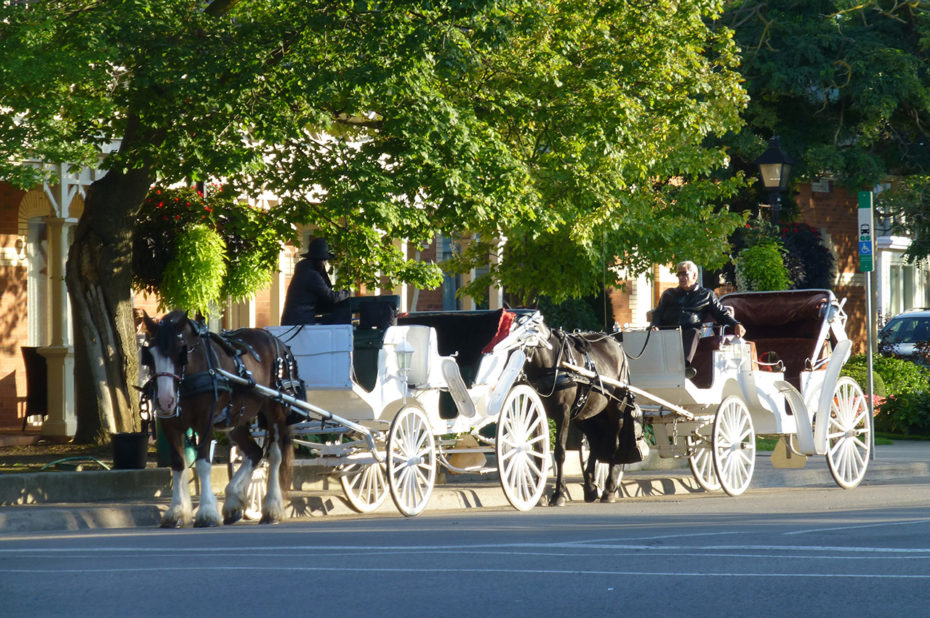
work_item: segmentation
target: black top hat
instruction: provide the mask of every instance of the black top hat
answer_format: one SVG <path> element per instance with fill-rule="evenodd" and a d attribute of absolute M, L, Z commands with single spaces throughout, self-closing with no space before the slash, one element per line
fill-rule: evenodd
<path fill-rule="evenodd" d="M 301 255 L 303 257 L 312 259 L 327 260 L 331 260 L 335 257 L 329 250 L 327 241 L 324 239 L 319 237 L 313 239 L 307 252 Z"/>

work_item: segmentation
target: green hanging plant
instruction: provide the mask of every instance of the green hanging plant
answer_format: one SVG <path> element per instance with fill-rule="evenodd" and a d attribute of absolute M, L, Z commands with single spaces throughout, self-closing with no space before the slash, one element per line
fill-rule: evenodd
<path fill-rule="evenodd" d="M 214 231 L 223 243 L 224 273 L 221 292 L 216 297 L 218 303 L 228 297 L 235 301 L 242 301 L 269 284 L 278 266 L 278 256 L 283 243 L 296 240 L 296 231 L 283 209 L 265 209 L 252 206 L 242 201 L 229 189 L 213 185 L 207 197 L 191 187 L 167 189 L 156 187 L 150 191 L 136 217 L 133 244 L 133 284 L 138 289 L 158 295 L 163 306 L 193 307 L 185 304 L 176 305 L 179 297 L 177 293 L 178 282 L 167 275 L 169 267 L 181 255 L 180 238 L 195 226 L 205 226 Z M 194 288 L 212 289 L 215 282 L 186 281 L 185 285 Z M 214 273 L 214 266 L 204 272 Z M 167 284 L 172 290 L 162 289 Z M 201 270 L 190 271 L 195 275 Z"/>
<path fill-rule="evenodd" d="M 180 231 L 175 238 L 175 250 L 173 258 L 165 267 L 159 291 L 160 301 L 160 309 L 181 308 L 207 315 L 219 304 L 222 298 L 223 283 L 226 275 L 225 242 L 215 230 L 204 224 L 192 224 Z"/>
<path fill-rule="evenodd" d="M 790 288 L 791 282 L 788 271 L 784 263 L 784 257 L 781 243 L 773 239 L 763 240 L 752 246 L 740 251 L 735 260 L 735 269 L 737 288 L 741 291 L 767 291 L 786 290 Z"/>

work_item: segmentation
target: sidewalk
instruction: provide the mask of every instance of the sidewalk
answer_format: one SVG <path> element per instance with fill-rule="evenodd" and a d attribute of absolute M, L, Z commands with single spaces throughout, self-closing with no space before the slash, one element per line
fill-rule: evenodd
<path fill-rule="evenodd" d="M 165 468 L 149 468 L 142 470 L 126 470 L 0 474 L 0 533 L 6 533 L 113 528 L 137 528 L 156 527 L 170 500 L 171 472 Z M 702 492 L 690 473 L 686 460 L 658 459 L 653 456 L 647 462 L 627 467 L 623 480 L 623 495 L 632 498 L 679 495 Z M 344 499 L 339 481 L 320 477 L 310 466 L 296 466 L 295 471 L 295 490 L 289 493 L 288 515 L 296 520 L 355 514 Z M 891 445 L 878 446 L 863 483 L 930 482 L 930 441 L 898 441 Z M 449 476 L 435 487 L 427 509 L 433 511 L 509 507 L 495 473 L 484 477 L 473 475 Z M 750 489 L 792 486 L 835 486 L 824 457 L 811 457 L 803 469 L 778 470 L 773 467 L 767 453 L 759 453 Z M 577 452 L 567 454 L 567 479 L 572 498 L 579 502 L 582 496 Z M 213 490 L 221 492 L 227 480 L 226 465 L 216 465 L 213 472 Z M 389 497 L 377 514 L 399 516 Z"/>

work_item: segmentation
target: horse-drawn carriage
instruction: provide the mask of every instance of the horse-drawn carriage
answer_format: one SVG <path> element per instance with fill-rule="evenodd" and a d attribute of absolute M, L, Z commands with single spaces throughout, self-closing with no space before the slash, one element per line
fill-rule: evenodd
<path fill-rule="evenodd" d="M 310 464 L 332 467 L 339 476 L 350 504 L 359 512 L 369 512 L 381 506 L 389 490 L 396 506 L 405 516 L 418 515 L 427 505 L 440 467 L 455 472 L 486 473 L 498 471 L 504 493 L 515 509 L 532 509 L 544 491 L 549 457 L 548 425 L 537 394 L 526 385 L 516 383 L 525 359 L 524 347 L 534 344 L 535 325 L 542 317 L 531 313 L 517 314 L 500 310 L 491 312 L 422 312 L 400 317 L 397 324 L 382 329 L 343 325 L 280 326 L 268 329 L 291 347 L 306 385 L 306 400 L 366 428 L 375 439 L 376 450 L 362 453 L 355 448 L 359 431 L 346 431 L 348 442 L 314 442 L 300 438 L 344 430 L 339 421 L 315 418 L 311 410 L 306 420 L 291 427 L 300 445 L 317 454 Z M 487 453 L 496 453 L 497 467 L 485 465 Z"/>
<path fill-rule="evenodd" d="M 756 435 L 779 437 L 772 459 L 776 466 L 799 467 L 808 455 L 824 455 L 835 482 L 845 489 L 859 485 L 866 471 L 871 449 L 871 423 L 866 398 L 857 382 L 839 374 L 850 354 L 851 344 L 845 332 L 846 314 L 830 290 L 795 290 L 791 291 L 734 293 L 720 298 L 747 330 L 744 340 L 729 337 L 708 324 L 693 362 L 699 374 L 688 380 L 679 329 L 626 331 L 621 335 L 629 363 L 629 388 L 638 395 L 646 422 L 651 423 L 660 457 L 687 457 L 696 481 L 706 490 L 722 489 L 731 496 L 745 492 L 752 478 L 756 456 Z M 582 367 L 569 366 L 569 371 L 591 374 Z"/>
<path fill-rule="evenodd" d="M 500 311 L 418 313 L 400 317 L 395 324 L 381 328 L 360 324 L 312 325 L 270 327 L 264 331 L 290 349 L 274 370 L 275 378 L 262 384 L 241 369 L 208 362 L 198 368 L 199 379 L 179 372 L 175 366 L 154 372 L 182 386 L 184 381 L 204 382 L 203 395 L 207 401 L 214 396 L 208 416 L 214 419 L 232 404 L 216 403 L 222 389 L 246 392 L 290 410 L 289 433 L 308 463 L 339 477 L 350 506 L 361 512 L 371 512 L 382 505 L 389 492 L 400 513 L 413 517 L 427 506 L 440 466 L 455 472 L 486 473 L 497 471 L 507 500 L 520 511 L 535 507 L 544 491 L 550 462 L 548 424 L 537 392 L 517 381 L 526 358 L 524 349 L 537 344 L 536 327 L 542 319 L 539 313 Z M 233 521 L 250 509 L 240 503 L 256 497 L 256 484 L 277 504 L 278 463 L 270 456 L 271 468 L 257 483 L 251 478 L 260 461 L 253 446 L 227 488 L 227 502 L 234 493 L 235 507 L 224 506 L 224 521 Z M 185 358 L 191 359 L 204 341 L 225 340 L 223 347 L 257 328 L 213 336 L 174 319 L 179 338 L 187 340 Z M 278 440 L 284 429 L 265 422 L 251 424 L 249 438 L 230 432 L 248 450 L 256 439 L 260 443 Z M 279 520 L 281 515 L 269 515 L 265 505 L 262 519 Z M 488 453 L 495 453 L 496 466 L 486 465 Z M 183 517 L 170 520 L 168 526 L 185 522 Z M 200 525 L 212 525 L 216 518 L 208 518 Z M 250 354 L 239 352 L 244 365 Z M 183 483 L 176 470 L 175 487 Z M 179 353 L 167 351 L 163 356 L 169 358 Z"/>
<path fill-rule="evenodd" d="M 747 329 L 746 341 L 715 334 L 702 340 L 693 364 L 700 370 L 696 379 L 687 380 L 679 330 L 623 332 L 621 346 L 612 335 L 550 332 L 537 311 L 414 313 L 385 328 L 342 325 L 286 326 L 213 335 L 175 311 L 157 325 L 149 320 L 158 409 L 176 453 L 181 452 L 181 431 L 192 426 L 203 436 L 225 422 L 231 439 L 244 450 L 243 464 L 227 486 L 223 521 L 241 518 L 252 475 L 264 453 L 270 461 L 262 519 L 276 522 L 283 517 L 279 470 L 290 434 L 315 465 L 339 477 L 350 505 L 362 513 L 376 510 L 390 493 L 399 512 L 411 517 L 426 508 L 441 466 L 455 472 L 498 473 L 505 496 L 516 509 L 527 510 L 538 504 L 545 489 L 550 462 L 548 416 L 557 422 L 556 490 L 549 503 L 564 503 L 562 473 L 567 425 L 603 414 L 610 421 L 589 427 L 607 428 L 607 456 L 616 467 L 641 437 L 624 432 L 640 414 L 652 425 L 660 457 L 686 457 L 700 486 L 738 496 L 749 486 L 755 465 L 756 434 L 778 436 L 781 459 L 797 461 L 811 454 L 825 455 L 835 481 L 845 489 L 858 485 L 865 473 L 871 448 L 871 423 L 865 398 L 857 382 L 839 374 L 850 353 L 842 305 L 828 290 L 730 294 L 721 299 Z M 203 484 L 197 524 L 214 525 L 219 519 L 209 483 L 209 454 L 202 443 L 195 462 Z M 175 495 L 164 525 L 185 523 L 191 509 L 180 455 L 174 455 Z M 249 428 L 246 422 L 267 404 L 266 424 Z M 616 489 L 617 475 L 613 473 L 604 498 Z M 594 466 L 586 467 L 586 501 Z M 488 453 L 495 453 L 497 466 L 485 465 Z M 269 442 L 263 448 L 254 443 L 257 436 Z M 176 402 L 190 400 L 181 414 Z"/>

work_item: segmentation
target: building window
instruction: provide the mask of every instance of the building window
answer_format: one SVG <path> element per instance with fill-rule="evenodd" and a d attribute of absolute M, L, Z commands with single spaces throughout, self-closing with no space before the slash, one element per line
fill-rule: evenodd
<path fill-rule="evenodd" d="M 930 306 L 930 275 L 926 262 L 907 263 L 901 255 L 894 255 L 891 260 L 889 272 L 889 301 L 890 315 L 895 315 L 907 309 Z"/>

